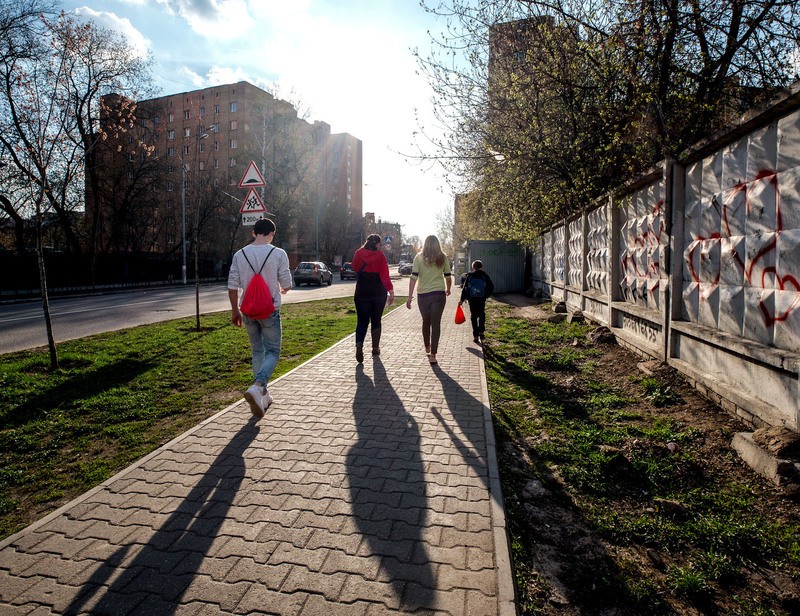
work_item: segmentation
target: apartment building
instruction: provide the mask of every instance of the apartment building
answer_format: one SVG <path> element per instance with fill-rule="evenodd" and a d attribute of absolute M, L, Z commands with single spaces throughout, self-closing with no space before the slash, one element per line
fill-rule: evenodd
<path fill-rule="evenodd" d="M 362 142 L 350 134 L 333 134 L 325 122 L 310 123 L 299 117 L 294 106 L 245 81 L 130 103 L 114 95 L 103 98 L 109 125 L 119 122 L 120 113 L 131 116 L 128 131 L 109 130 L 110 140 L 101 161 L 107 172 L 100 186 L 87 188 L 87 192 L 99 191 L 99 199 L 87 199 L 87 213 L 107 219 L 102 238 L 110 250 L 151 252 L 169 255 L 196 243 L 204 259 L 227 260 L 232 250 L 249 240 L 250 228 L 242 226 L 240 208 L 248 191 L 237 186 L 252 160 L 265 178 L 266 185 L 255 190 L 278 228 L 276 242 L 286 249 L 293 262 L 314 258 L 333 258 L 335 254 L 319 254 L 321 245 L 343 254 L 353 248 L 344 242 L 358 243 L 362 213 Z M 337 242 L 320 241 L 321 221 L 337 231 Z"/>

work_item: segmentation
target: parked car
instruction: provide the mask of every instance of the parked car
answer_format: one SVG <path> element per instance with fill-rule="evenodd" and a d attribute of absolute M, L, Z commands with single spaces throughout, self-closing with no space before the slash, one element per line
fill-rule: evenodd
<path fill-rule="evenodd" d="M 402 275 L 406 275 L 411 274 L 412 270 L 412 263 L 401 263 L 398 267 L 398 273 Z"/>
<path fill-rule="evenodd" d="M 333 272 L 322 262 L 300 262 L 294 271 L 294 283 L 299 286 L 304 283 L 309 285 L 313 283 L 320 287 L 324 283 L 330 286 L 332 283 Z"/>
<path fill-rule="evenodd" d="M 340 280 L 353 279 L 357 279 L 357 273 L 352 268 L 352 264 L 349 262 L 345 262 L 342 266 L 340 270 Z"/>

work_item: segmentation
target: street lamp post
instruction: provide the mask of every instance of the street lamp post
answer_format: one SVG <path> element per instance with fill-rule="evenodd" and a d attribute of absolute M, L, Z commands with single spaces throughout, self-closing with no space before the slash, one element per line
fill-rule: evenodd
<path fill-rule="evenodd" d="M 182 148 L 181 161 L 181 186 L 182 184 L 181 195 L 182 223 L 182 235 L 181 239 L 182 253 L 182 284 L 187 285 L 187 272 L 186 249 L 186 175 L 184 159 L 184 152 Z"/>
<path fill-rule="evenodd" d="M 182 284 L 187 285 L 187 264 L 186 241 L 186 178 L 185 155 L 185 147 L 182 147 L 181 160 L 181 191 L 182 233 L 181 241 L 182 251 Z M 196 150 L 199 146 L 199 141 L 208 137 L 208 133 L 202 132 L 202 126 L 198 127 L 196 142 Z M 195 151 L 195 159 L 197 158 Z"/>

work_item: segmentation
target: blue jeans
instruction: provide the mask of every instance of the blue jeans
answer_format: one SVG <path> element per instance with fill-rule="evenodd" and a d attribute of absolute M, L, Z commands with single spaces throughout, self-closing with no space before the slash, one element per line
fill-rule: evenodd
<path fill-rule="evenodd" d="M 261 320 L 253 320 L 243 315 L 243 321 L 249 337 L 252 351 L 252 367 L 255 380 L 266 386 L 279 360 L 281 345 L 282 331 L 279 311 L 275 311 L 269 318 Z"/>

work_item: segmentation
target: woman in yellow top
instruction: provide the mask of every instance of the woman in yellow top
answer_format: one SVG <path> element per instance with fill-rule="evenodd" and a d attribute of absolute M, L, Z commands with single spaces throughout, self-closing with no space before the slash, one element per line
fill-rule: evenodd
<path fill-rule="evenodd" d="M 416 255 L 413 262 L 406 305 L 410 310 L 415 286 L 418 292 L 418 304 L 422 319 L 422 332 L 425 348 L 431 364 L 436 364 L 441 322 L 447 298 L 450 294 L 452 279 L 449 262 L 442 250 L 438 238 L 431 234 L 425 240 L 422 252 Z"/>

